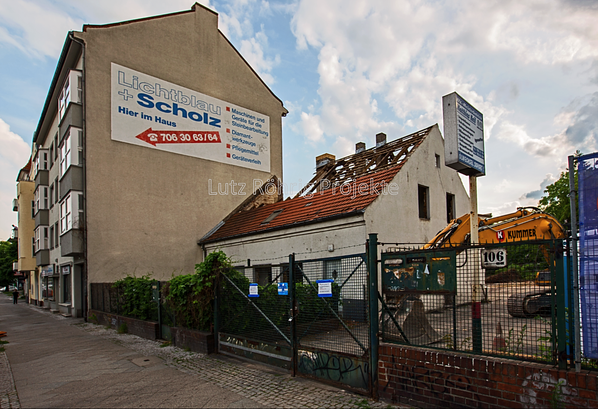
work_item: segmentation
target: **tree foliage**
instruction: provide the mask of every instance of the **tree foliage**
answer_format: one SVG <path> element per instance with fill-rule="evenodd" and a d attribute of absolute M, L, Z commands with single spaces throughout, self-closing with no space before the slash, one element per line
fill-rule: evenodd
<path fill-rule="evenodd" d="M 14 278 L 13 263 L 17 261 L 18 257 L 17 240 L 13 239 L 10 239 L 6 241 L 0 241 L 0 287 L 3 287 L 14 282 Z"/>
<path fill-rule="evenodd" d="M 552 184 L 547 186 L 544 192 L 546 195 L 540 199 L 538 206 L 541 210 L 553 216 L 564 226 L 570 224 L 570 203 L 569 194 L 570 190 L 569 185 L 569 172 L 568 169 L 566 171 L 561 173 L 559 179 Z M 577 192 L 578 186 L 578 173 L 575 167 L 574 172 L 575 189 Z M 576 194 L 576 207 L 578 218 L 579 216 L 578 199 Z M 578 150 L 574 156 L 580 156 L 581 154 Z"/>

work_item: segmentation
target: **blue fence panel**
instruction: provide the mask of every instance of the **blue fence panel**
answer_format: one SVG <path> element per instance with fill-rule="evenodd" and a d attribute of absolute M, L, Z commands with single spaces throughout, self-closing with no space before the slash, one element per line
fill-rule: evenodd
<path fill-rule="evenodd" d="M 580 303 L 582 318 L 583 351 L 586 358 L 598 359 L 598 153 L 578 157 L 578 180 L 580 223 Z"/>

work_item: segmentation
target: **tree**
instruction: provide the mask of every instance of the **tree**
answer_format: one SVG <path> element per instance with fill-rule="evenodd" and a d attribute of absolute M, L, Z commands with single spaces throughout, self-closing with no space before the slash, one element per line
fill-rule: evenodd
<path fill-rule="evenodd" d="M 6 241 L 0 241 L 0 288 L 8 285 L 14 283 L 14 278 L 13 263 L 18 260 L 17 239 L 10 239 Z"/>
<path fill-rule="evenodd" d="M 546 195 L 540 199 L 538 206 L 541 210 L 553 216 L 564 226 L 570 224 L 570 200 L 569 195 L 570 191 L 569 182 L 569 172 L 568 169 L 566 171 L 561 173 L 559 179 L 552 184 L 547 186 L 545 190 Z M 574 173 L 575 190 L 577 191 L 578 187 L 578 172 L 576 167 Z M 579 218 L 578 198 L 576 194 L 576 203 L 577 217 Z M 574 156 L 578 157 L 581 156 L 581 152 L 577 151 Z"/>

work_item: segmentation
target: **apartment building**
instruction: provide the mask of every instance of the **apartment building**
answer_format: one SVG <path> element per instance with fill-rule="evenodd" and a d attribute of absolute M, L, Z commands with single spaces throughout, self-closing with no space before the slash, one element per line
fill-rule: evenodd
<path fill-rule="evenodd" d="M 218 14 L 195 3 L 188 11 L 105 25 L 85 25 L 82 31 L 68 33 L 33 139 L 31 177 L 34 182 L 33 205 L 34 227 L 33 251 L 36 267 L 31 279 L 32 301 L 66 315 L 85 316 L 89 282 L 113 282 L 128 275 L 147 275 L 160 280 L 169 279 L 173 274 L 190 273 L 204 255 L 196 243 L 211 228 L 244 200 L 243 196 L 214 194 L 214 187 L 232 181 L 252 186 L 255 180 L 282 179 L 282 117 L 288 113 L 281 102 L 218 29 Z"/>

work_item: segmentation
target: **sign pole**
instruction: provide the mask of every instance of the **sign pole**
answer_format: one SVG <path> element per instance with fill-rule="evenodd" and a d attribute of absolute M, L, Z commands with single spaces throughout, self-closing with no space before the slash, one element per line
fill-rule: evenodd
<path fill-rule="evenodd" d="M 472 248 L 470 253 L 473 272 L 472 297 L 472 326 L 473 352 L 482 352 L 482 335 L 481 312 L 482 291 L 480 270 L 479 249 L 475 247 L 479 242 L 479 223 L 477 203 L 477 176 L 469 176 L 469 182 L 470 204 L 470 241 Z"/>

